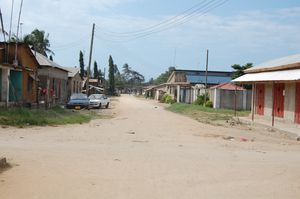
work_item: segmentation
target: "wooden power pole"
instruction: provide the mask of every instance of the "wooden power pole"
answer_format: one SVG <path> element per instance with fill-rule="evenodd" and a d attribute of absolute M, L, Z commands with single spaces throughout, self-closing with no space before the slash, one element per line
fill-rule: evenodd
<path fill-rule="evenodd" d="M 89 95 L 89 84 L 90 74 L 90 70 L 92 58 L 92 53 L 93 47 L 94 37 L 95 25 L 93 22 L 92 32 L 91 43 L 90 47 L 89 60 L 87 71 L 87 77 L 86 90 L 86 94 Z"/>

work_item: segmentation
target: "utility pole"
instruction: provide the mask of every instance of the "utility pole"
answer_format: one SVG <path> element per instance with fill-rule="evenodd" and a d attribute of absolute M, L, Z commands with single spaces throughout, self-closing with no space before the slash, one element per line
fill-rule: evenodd
<path fill-rule="evenodd" d="M 0 13 L 1 27 L 2 31 L 4 40 L 5 43 L 6 41 L 6 33 L 4 29 L 3 20 L 1 9 L 0 7 Z"/>
<path fill-rule="evenodd" d="M 93 22 L 92 32 L 91 43 L 90 47 L 89 62 L 87 70 L 87 77 L 86 90 L 86 94 L 89 95 L 89 83 L 90 75 L 90 71 L 92 56 L 93 45 L 94 39 L 94 35 L 95 25 Z"/>
<path fill-rule="evenodd" d="M 17 58 L 18 48 L 19 32 L 20 25 L 20 21 L 22 10 L 23 4 L 23 0 L 21 0 L 20 8 L 19 13 L 18 19 L 17 30 L 17 35 L 16 35 L 17 37 L 15 49 L 15 57 L 13 65 L 16 67 L 18 66 L 18 62 Z"/>
<path fill-rule="evenodd" d="M 207 99 L 207 88 L 208 74 L 208 61 L 209 55 L 209 51 L 207 48 L 206 57 L 206 64 L 205 79 L 205 91 L 204 104 L 205 106 Z"/>

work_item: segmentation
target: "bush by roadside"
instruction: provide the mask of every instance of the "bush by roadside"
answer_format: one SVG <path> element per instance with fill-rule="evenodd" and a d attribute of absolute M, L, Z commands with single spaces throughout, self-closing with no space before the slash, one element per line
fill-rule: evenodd
<path fill-rule="evenodd" d="M 57 125 L 71 124 L 82 123 L 86 123 L 98 116 L 92 111 L 83 110 L 77 111 L 71 110 L 67 110 L 58 106 L 52 108 L 48 110 L 39 109 L 17 108 L 12 108 L 7 110 L 5 109 L 0 109 L 0 125 L 15 126 L 19 127 L 30 126 L 34 126 Z"/>
<path fill-rule="evenodd" d="M 177 100 L 173 99 L 173 97 L 167 94 L 165 94 L 164 96 L 163 94 L 162 100 L 161 98 L 160 102 L 169 104 L 173 104 L 177 102 L 175 101 Z"/>
<path fill-rule="evenodd" d="M 218 125 L 220 125 L 224 124 L 230 120 L 234 117 L 234 110 L 226 109 L 214 109 L 207 106 L 206 107 L 193 104 L 176 103 L 167 108 L 167 110 L 177 113 L 179 113 L 188 116 L 201 122 L 206 123 Z M 247 116 L 251 113 L 248 111 L 237 111 L 237 115 L 240 116 Z"/>

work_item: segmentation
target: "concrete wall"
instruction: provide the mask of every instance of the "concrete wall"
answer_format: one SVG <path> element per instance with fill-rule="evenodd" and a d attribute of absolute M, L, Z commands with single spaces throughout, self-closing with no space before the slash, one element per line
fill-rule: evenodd
<path fill-rule="evenodd" d="M 69 77 L 68 79 L 67 86 L 68 98 L 74 93 L 81 93 L 82 89 L 82 80 L 78 72 L 74 77 Z"/>
<path fill-rule="evenodd" d="M 265 98 L 264 107 L 265 105 L 264 110 L 264 115 L 268 117 L 271 117 L 272 116 L 273 96 L 272 98 L 273 93 L 272 95 L 273 91 L 273 87 L 272 84 L 265 84 Z"/>
<path fill-rule="evenodd" d="M 1 97 L 0 101 L 2 102 L 6 102 L 8 100 L 9 96 L 9 84 L 8 80 L 9 72 L 10 72 L 8 68 L 1 68 L 1 90 L 0 88 L 1 92 Z"/>
<path fill-rule="evenodd" d="M 44 66 L 40 68 L 39 68 L 38 72 L 40 81 L 40 85 L 42 89 L 45 89 L 47 86 L 47 79 L 49 79 L 49 85 L 50 90 L 54 88 L 55 100 L 56 103 L 63 103 L 67 102 L 68 94 L 67 86 L 68 76 L 68 72 L 55 68 Z M 39 98 L 42 100 L 43 100 L 43 98 Z M 60 88 L 59 86 L 60 84 Z"/>
<path fill-rule="evenodd" d="M 66 71 L 51 67 L 45 66 L 41 66 L 38 70 L 38 75 L 41 76 L 46 76 L 52 78 L 60 79 L 65 80 L 67 81 L 68 79 L 68 72 Z"/>
<path fill-rule="evenodd" d="M 214 108 L 233 109 L 235 108 L 235 90 L 214 89 L 213 89 L 210 89 L 208 93 L 209 93 L 210 100 L 213 102 L 213 106 Z M 239 110 L 250 110 L 251 108 L 252 95 L 252 91 L 250 90 L 246 90 L 240 91 L 242 90 L 237 90 L 236 93 L 236 108 Z"/>
<path fill-rule="evenodd" d="M 294 83 L 287 83 L 285 84 L 284 97 L 284 117 L 282 118 L 278 118 L 276 117 L 277 120 L 283 121 L 294 122 L 295 114 L 295 98 L 296 84 Z M 266 84 L 265 85 L 265 99 L 264 104 L 265 102 L 264 113 L 264 117 L 268 119 L 271 119 L 272 117 L 273 97 L 273 85 L 272 83 L 268 83 Z"/>
<path fill-rule="evenodd" d="M 284 118 L 290 121 L 294 121 L 295 117 L 295 99 L 296 85 L 295 83 L 291 83 L 289 84 L 285 84 L 285 93 L 284 110 L 285 108 L 284 114 Z"/>

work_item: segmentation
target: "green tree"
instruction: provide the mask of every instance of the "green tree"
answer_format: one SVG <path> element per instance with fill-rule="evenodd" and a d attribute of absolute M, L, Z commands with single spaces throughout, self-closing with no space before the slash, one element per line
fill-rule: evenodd
<path fill-rule="evenodd" d="M 236 64 L 235 64 L 231 66 L 234 70 L 233 72 L 232 79 L 235 79 L 245 74 L 244 70 L 245 72 L 245 70 L 250 68 L 254 66 L 253 65 L 252 63 L 247 63 L 247 64 L 240 66 L 242 65 Z"/>
<path fill-rule="evenodd" d="M 100 77 L 98 67 L 98 65 L 96 61 L 94 61 L 94 66 L 93 70 L 94 68 L 93 76 L 96 80 L 97 79 Z"/>
<path fill-rule="evenodd" d="M 84 52 L 80 51 L 79 56 L 79 60 L 80 72 L 80 76 L 83 78 L 85 74 L 84 64 L 84 60 L 83 53 Z"/>
<path fill-rule="evenodd" d="M 139 85 L 143 82 L 144 82 L 145 79 L 143 75 L 129 67 L 129 66 L 126 62 L 123 67 L 123 71 L 122 75 L 125 82 L 127 84 L 131 85 L 131 87 Z"/>
<path fill-rule="evenodd" d="M 115 91 L 115 66 L 112 58 L 110 54 L 109 59 L 109 76 L 108 74 L 109 80 L 109 94 L 113 95 Z"/>
<path fill-rule="evenodd" d="M 36 29 L 31 32 L 31 33 L 24 36 L 24 43 L 31 45 L 32 45 L 34 50 L 42 54 L 47 57 L 47 53 L 54 55 L 54 53 L 50 48 L 49 33 L 46 34 L 45 31 Z"/>
<path fill-rule="evenodd" d="M 169 77 L 176 68 L 174 67 L 169 67 L 168 70 L 161 74 L 154 80 L 154 84 L 158 85 L 161 84 L 166 83 Z"/>

